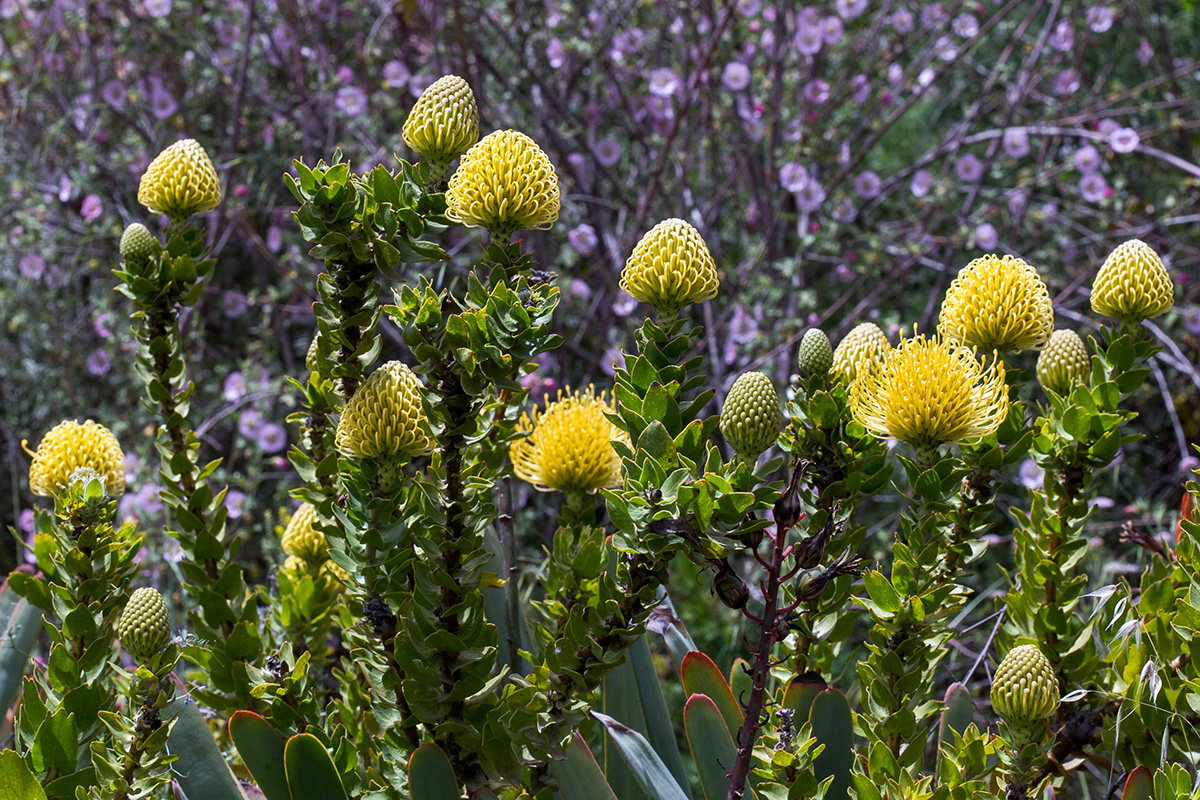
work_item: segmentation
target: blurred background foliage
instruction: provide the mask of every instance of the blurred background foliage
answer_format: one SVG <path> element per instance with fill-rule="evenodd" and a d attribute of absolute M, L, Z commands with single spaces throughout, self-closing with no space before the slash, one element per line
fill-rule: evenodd
<path fill-rule="evenodd" d="M 197 393 L 192 414 L 208 456 L 225 458 L 218 480 L 229 483 L 232 528 L 248 540 L 241 553 L 261 581 L 279 557 L 275 530 L 298 482 L 283 456 L 295 433 L 283 421 L 297 401 L 284 376 L 300 374 L 312 333 L 317 271 L 289 217 L 294 205 L 281 177 L 295 158 L 312 164 L 339 147 L 363 170 L 408 153 L 399 130 L 423 87 L 447 72 L 466 77 L 478 99 L 483 133 L 504 124 L 532 135 L 558 168 L 564 209 L 552 231 L 525 234 L 524 246 L 557 275 L 564 297 L 556 323 L 567 342 L 532 378 L 535 398 L 562 386 L 605 385 L 644 312 L 617 287 L 621 266 L 640 234 L 664 217 L 685 217 L 704 234 L 721 271 L 721 294 L 696 309 L 718 402 L 745 369 L 765 368 L 782 387 L 794 371 L 795 344 L 809 326 L 820 325 L 835 342 L 857 322 L 874 319 L 895 342 L 901 330 L 933 330 L 943 290 L 960 267 L 985 252 L 1013 252 L 1036 266 L 1050 287 L 1059 326 L 1094 331 L 1087 291 L 1103 257 L 1120 241 L 1141 237 L 1161 253 L 1177 283 L 1175 310 L 1150 328 L 1166 349 L 1134 404 L 1148 442 L 1105 477 L 1087 569 L 1097 574 L 1139 569 L 1140 551 L 1117 536 L 1125 524 L 1152 534 L 1166 528 L 1200 435 L 1200 115 L 1200 9 L 1184 0 L 949 2 L 842 0 L 801 7 L 789 3 L 604 0 L 600 2 L 249 0 L 0 0 L 0 165 L 7 244 L 0 252 L 0 524 L 24 537 L 32 525 L 26 451 L 62 418 L 93 418 L 111 428 L 125 447 L 130 487 L 120 511 L 151 531 L 163 525 L 150 416 L 140 405 L 126 305 L 113 290 L 118 238 L 127 223 L 145 218 L 136 201 L 136 181 L 152 156 L 179 137 L 196 137 L 213 157 L 223 181 L 224 202 L 205 219 L 219 269 L 184 327 Z M 732 659 L 741 637 L 707 614 L 707 576 L 678 569 L 680 609 L 702 651 Z M 532 562 L 554 527 L 555 498 L 521 490 L 519 522 Z M 873 542 L 885 542 L 901 513 L 898 495 L 884 493 L 866 510 Z M 477 231 L 458 230 L 451 262 L 427 267 L 439 282 L 467 262 Z M 1002 486 L 999 514 L 1040 477 L 1030 460 Z M 152 535 L 148 565 L 170 571 L 179 553 Z M 16 538 L 0 544 L 0 575 L 24 558 Z M 384 324 L 384 360 L 404 356 L 397 329 Z M 1009 561 L 1010 522 L 994 534 L 999 569 Z M 1021 363 L 1031 377 L 1036 354 L 1024 354 Z"/>

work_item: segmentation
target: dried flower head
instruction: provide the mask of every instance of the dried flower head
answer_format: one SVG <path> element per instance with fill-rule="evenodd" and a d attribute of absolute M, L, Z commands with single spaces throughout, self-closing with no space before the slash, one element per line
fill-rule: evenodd
<path fill-rule="evenodd" d="M 479 140 L 479 117 L 474 95 L 465 80 L 455 75 L 445 75 L 426 88 L 413 107 L 404 125 L 403 134 L 406 143 L 429 162 L 432 179 L 437 182 L 443 179 L 451 161 L 464 153 Z"/>
<path fill-rule="evenodd" d="M 861 362 L 858 377 L 851 389 L 850 404 L 853 417 L 869 431 L 881 437 L 891 436 L 921 449 L 946 444 L 978 439 L 994 432 L 1006 418 L 1009 402 L 1003 364 L 997 358 L 987 367 L 978 359 L 974 349 L 941 339 L 918 336 L 904 340 L 881 361 L 871 360 Z"/>
<path fill-rule="evenodd" d="M 632 297 L 654 307 L 664 322 L 672 321 L 680 309 L 689 304 L 711 299 L 717 295 L 718 279 L 715 263 L 702 237 L 695 227 L 681 219 L 668 219 L 659 223 L 644 235 L 635 247 L 624 267 L 620 283 L 621 288 Z"/>
<path fill-rule="evenodd" d="M 1134 324 L 1165 313 L 1173 307 L 1173 288 L 1170 276 L 1156 251 L 1141 240 L 1133 239 L 1118 246 L 1106 259 L 1092 286 L 1091 305 L 1094 311 L 1123 323 Z"/>
<path fill-rule="evenodd" d="M 855 380 L 860 370 L 860 365 L 864 359 L 881 360 L 885 358 L 890 348 L 886 335 L 874 322 L 863 322 L 850 331 L 834 350 L 831 371 L 835 377 L 848 384 Z"/>
<path fill-rule="evenodd" d="M 948 290 L 940 311 L 938 332 L 948 340 L 975 347 L 984 352 L 998 351 L 1003 352 L 1042 349 L 1053 331 L 1054 317 L 1047 287 L 1036 270 L 1023 260 L 1010 255 L 998 256 L 990 254 L 971 261 L 960 271 Z"/>
<path fill-rule="evenodd" d="M 81 424 L 72 419 L 60 423 L 45 434 L 34 453 L 30 467 L 30 490 L 36 495 L 57 497 L 69 485 L 71 477 L 78 469 L 85 467 L 95 470 L 103 481 L 106 494 L 111 498 L 119 497 L 125 490 L 125 470 L 124 455 L 116 438 L 107 428 L 90 420 Z"/>
<path fill-rule="evenodd" d="M 605 415 L 615 410 L 604 392 L 596 395 L 590 385 L 585 392 L 565 393 L 560 389 L 556 401 L 547 403 L 546 408 L 523 415 L 517 430 L 528 435 L 513 442 L 509 450 L 515 474 L 541 491 L 557 490 L 569 493 L 594 492 L 599 489 L 619 486 L 621 482 L 621 461 L 611 442 L 618 441 L 630 446 L 629 435 L 616 427 Z"/>
<path fill-rule="evenodd" d="M 1032 734 L 1038 725 L 1053 713 L 1059 705 L 1059 685 L 1054 671 L 1049 661 L 1036 645 L 1022 645 L 1012 648 L 1000 663 L 993 678 L 990 696 L 993 709 L 1012 729 L 1017 738 L 1026 741 L 1033 738 Z"/>
<path fill-rule="evenodd" d="M 281 546 L 286 554 L 315 562 L 324 562 L 328 557 L 328 547 L 324 534 L 314 526 L 317 520 L 315 507 L 308 503 L 303 503 L 292 516 L 281 538 Z"/>
<path fill-rule="evenodd" d="M 433 441 L 427 430 L 428 425 L 421 398 L 421 385 L 417 376 L 402 362 L 390 361 L 378 368 L 362 385 L 346 404 L 336 430 L 335 442 L 338 450 L 343 456 L 387 461 L 413 457 L 427 453 L 433 448 Z"/>
<path fill-rule="evenodd" d="M 761 372 L 747 372 L 737 378 L 725 400 L 720 416 L 720 429 L 726 440 L 739 456 L 747 462 L 752 462 L 776 441 L 782 427 L 782 417 L 778 396 L 770 378 Z"/>
<path fill-rule="evenodd" d="M 813 377 L 825 376 L 831 369 L 833 362 L 833 352 L 827 335 L 819 329 L 813 328 L 806 332 L 799 345 L 797 358 L 799 369 L 804 373 Z"/>
<path fill-rule="evenodd" d="M 174 222 L 216 208 L 221 198 L 219 179 L 208 154 L 196 140 L 186 139 L 176 142 L 164 150 L 150 163 L 139 184 L 138 202 L 153 212 L 166 214 Z"/>
<path fill-rule="evenodd" d="M 1086 381 L 1091 371 L 1090 359 L 1085 344 L 1073 330 L 1063 329 L 1054 332 L 1049 341 L 1039 356 L 1036 369 L 1038 378 L 1043 387 L 1060 395 L 1067 395 L 1075 385 Z"/>
<path fill-rule="evenodd" d="M 170 642 L 171 634 L 167 605 L 162 595 L 155 588 L 143 587 L 135 591 L 126 605 L 116 625 L 116 632 L 125 651 L 139 664 L 147 664 L 163 651 Z"/>
<path fill-rule="evenodd" d="M 463 155 L 458 168 L 450 180 L 445 196 L 448 218 L 469 227 L 484 227 L 494 240 L 506 244 L 517 229 L 549 229 L 557 219 L 560 205 L 559 187 L 555 170 L 547 156 L 531 138 L 517 131 L 506 130 L 493 132 L 478 142 Z"/>

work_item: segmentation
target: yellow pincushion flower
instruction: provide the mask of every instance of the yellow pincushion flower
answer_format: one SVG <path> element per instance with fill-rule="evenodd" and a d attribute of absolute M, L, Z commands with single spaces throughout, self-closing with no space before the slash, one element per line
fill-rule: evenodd
<path fill-rule="evenodd" d="M 281 546 L 285 553 L 310 561 L 322 562 L 328 558 L 328 547 L 324 534 L 314 527 L 317 520 L 315 507 L 308 503 L 303 503 L 292 516 L 281 538 Z"/>
<path fill-rule="evenodd" d="M 853 417 L 869 431 L 881 437 L 890 436 L 913 445 L 920 451 L 945 444 L 978 439 L 997 430 L 1008 413 L 1008 392 L 1002 363 L 996 360 L 986 367 L 977 357 L 974 349 L 940 339 L 919 336 L 904 340 L 881 361 L 867 360 L 860 363 L 858 376 L 851 389 L 850 404 Z"/>
<path fill-rule="evenodd" d="M 859 373 L 862 360 L 883 360 L 891 348 L 885 333 L 873 322 L 863 322 L 850 331 L 839 344 L 833 353 L 831 372 L 835 377 L 848 384 L 853 382 Z"/>
<path fill-rule="evenodd" d="M 445 194 L 447 217 L 468 227 L 484 227 L 496 242 L 506 244 L 517 229 L 549 229 L 557 219 L 560 206 L 559 186 L 555 170 L 547 156 L 531 138 L 517 131 L 505 130 L 491 133 L 468 150 L 463 156 Z"/>
<path fill-rule="evenodd" d="M 433 441 L 427 432 L 427 422 L 421 398 L 421 384 L 416 375 L 402 362 L 391 361 L 378 368 L 362 385 L 345 406 L 336 430 L 335 441 L 337 449 L 343 456 L 384 460 L 408 458 L 427 453 L 432 449 Z"/>
<path fill-rule="evenodd" d="M 465 152 L 479 140 L 479 118 L 475 99 L 469 85 L 459 76 L 447 75 L 438 79 L 425 90 L 412 108 L 403 128 L 404 141 L 429 162 L 432 179 L 436 182 L 442 180 L 452 160 Z"/>
<path fill-rule="evenodd" d="M 95 470 L 103 480 L 106 493 L 110 499 L 118 497 L 125 492 L 125 470 L 124 455 L 116 438 L 107 428 L 89 419 L 81 424 L 72 419 L 60 423 L 45 434 L 33 456 L 30 468 L 30 491 L 39 496 L 56 496 L 66 488 L 73 473 L 80 468 L 85 467 Z"/>
<path fill-rule="evenodd" d="M 528 435 L 510 445 L 510 456 L 517 476 L 533 485 L 539 491 L 562 491 L 568 493 L 591 493 L 599 489 L 619 486 L 621 482 L 621 461 L 613 446 L 613 440 L 630 445 L 628 434 L 615 427 L 604 414 L 614 412 L 614 407 L 603 392 L 597 397 L 590 385 L 585 392 L 564 394 L 560 389 L 556 402 L 548 402 L 543 410 L 523 415 L 517 430 Z"/>
<path fill-rule="evenodd" d="M 655 308 L 662 322 L 669 324 L 684 306 L 716 297 L 719 283 L 715 263 L 705 242 L 696 228 L 684 220 L 673 218 L 660 222 L 644 235 L 635 247 L 623 269 L 620 285 L 630 296 Z"/>
<path fill-rule="evenodd" d="M 1092 309 L 1121 323 L 1134 324 L 1165 313 L 1173 307 L 1173 288 L 1170 276 L 1156 251 L 1141 240 L 1133 239 L 1118 246 L 1106 259 L 1093 284 L 1091 298 Z"/>
<path fill-rule="evenodd" d="M 946 294 L 940 313 L 938 332 L 947 340 L 973 346 L 984 352 L 998 351 L 1003 352 L 1040 349 L 1048 342 L 1054 328 L 1054 319 L 1050 296 L 1045 283 L 1034 268 L 1022 259 L 1009 255 L 1000 256 L 989 254 L 971 261 L 957 275 Z"/>
<path fill-rule="evenodd" d="M 181 221 L 193 215 L 206 212 L 216 208 L 221 198 L 219 179 L 210 158 L 202 146 L 195 139 L 185 139 L 177 142 L 165 149 L 150 163 L 139 184 L 138 202 L 153 212 L 166 214 L 173 221 Z"/>

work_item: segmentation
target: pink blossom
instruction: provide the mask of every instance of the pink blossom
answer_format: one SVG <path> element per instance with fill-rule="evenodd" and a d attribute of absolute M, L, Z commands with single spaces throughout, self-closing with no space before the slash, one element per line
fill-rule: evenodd
<path fill-rule="evenodd" d="M 809 182 L 809 175 L 806 169 L 801 165 L 795 162 L 787 162 L 779 169 L 779 180 L 784 189 L 793 193 L 797 192 L 804 188 Z"/>
<path fill-rule="evenodd" d="M 1122 154 L 1131 152 L 1138 147 L 1140 140 L 1138 133 L 1129 127 L 1120 128 L 1110 134 L 1107 141 L 1114 151 Z"/>
<path fill-rule="evenodd" d="M 983 175 L 983 164 L 979 158 L 973 154 L 969 153 L 959 158 L 955 165 L 955 171 L 959 178 L 965 182 L 973 183 L 979 181 Z"/>
<path fill-rule="evenodd" d="M 1066 52 L 1071 50 L 1074 46 L 1074 33 L 1068 20 L 1062 19 L 1057 24 L 1049 39 L 1051 47 L 1060 52 Z"/>
<path fill-rule="evenodd" d="M 1088 8 L 1086 12 L 1086 16 L 1088 24 L 1092 31 L 1098 33 L 1103 33 L 1107 31 L 1112 27 L 1114 19 L 1114 13 L 1111 7 L 1099 5 Z"/>
<path fill-rule="evenodd" d="M 612 167 L 619 161 L 622 152 L 620 144 L 614 139 L 610 138 L 606 138 L 598 141 L 594 148 L 594 153 L 597 160 L 600 164 L 606 167 Z"/>
<path fill-rule="evenodd" d="M 146 0 L 143 4 L 143 9 L 148 16 L 155 18 L 162 18 L 168 16 L 172 9 L 172 0 Z"/>
<path fill-rule="evenodd" d="M 977 19 L 971 14 L 967 13 L 963 13 L 954 18 L 952 22 L 951 27 L 955 34 L 963 38 L 972 38 L 978 34 L 979 28 Z"/>
<path fill-rule="evenodd" d="M 1028 154 L 1030 150 L 1029 137 L 1026 130 L 1019 128 L 1011 128 L 1006 130 L 1003 136 L 1003 144 L 1006 154 L 1012 158 L 1021 158 Z"/>
<path fill-rule="evenodd" d="M 869 170 L 861 173 L 855 178 L 854 185 L 855 190 L 859 195 L 865 199 L 871 199 L 877 196 L 881 190 L 882 182 L 878 174 Z"/>
<path fill-rule="evenodd" d="M 911 32 L 914 26 L 914 17 L 911 11 L 901 8 L 892 13 L 889 19 L 890 23 L 896 32 L 903 35 Z"/>
<path fill-rule="evenodd" d="M 1090 203 L 1098 203 L 1109 195 L 1109 188 L 1105 179 L 1099 172 L 1091 172 L 1084 175 L 1080 180 L 1079 187 L 1080 192 L 1084 200 Z"/>
<path fill-rule="evenodd" d="M 738 14 L 744 18 L 751 18 L 758 15 L 761 9 L 761 0 L 739 0 L 736 4 L 736 10 Z"/>
<path fill-rule="evenodd" d="M 383 66 L 382 75 L 384 82 L 390 87 L 403 87 L 407 82 L 411 74 L 407 65 L 400 61 L 396 60 L 390 60 Z"/>
<path fill-rule="evenodd" d="M 1061 96 L 1069 96 L 1080 89 L 1080 82 L 1078 74 L 1074 69 L 1068 68 L 1059 73 L 1056 77 L 1054 83 L 1054 92 Z"/>
<path fill-rule="evenodd" d="M 751 79 L 751 73 L 749 68 L 744 64 L 737 61 L 726 64 L 722 74 L 722 82 L 726 87 L 732 91 L 741 91 L 748 87 Z"/>
<path fill-rule="evenodd" d="M 826 198 L 826 194 L 822 186 L 814 179 L 810 177 L 804 186 L 794 193 L 796 200 L 797 206 L 802 212 L 812 213 L 819 209 Z"/>
<path fill-rule="evenodd" d="M 1074 162 L 1076 169 L 1083 173 L 1089 173 L 1098 170 L 1101 164 L 1101 159 L 1099 151 L 1093 145 L 1087 144 L 1076 150 L 1074 157 Z"/>
<path fill-rule="evenodd" d="M 97 348 L 90 353 L 86 360 L 85 364 L 89 373 L 95 376 L 102 376 L 107 374 L 111 368 L 111 360 L 107 352 L 101 348 Z"/>
<path fill-rule="evenodd" d="M 933 181 L 933 175 L 928 171 L 923 169 L 917 171 L 913 176 L 910 185 L 910 190 L 914 197 L 921 198 L 926 196 L 932 187 Z"/>
<path fill-rule="evenodd" d="M 266 423 L 259 429 L 256 439 L 259 446 L 265 454 L 273 454 L 282 450 L 287 444 L 287 433 L 280 425 L 273 423 Z"/>
<path fill-rule="evenodd" d="M 367 98 L 365 93 L 357 87 L 351 86 L 345 86 L 337 91 L 335 98 L 335 105 L 338 110 L 349 116 L 354 116 L 364 113 L 367 108 Z"/>
<path fill-rule="evenodd" d="M 993 250 L 996 246 L 998 242 L 998 234 L 994 226 L 990 223 L 984 222 L 977 226 L 974 233 L 977 247 L 984 250 Z"/>
<path fill-rule="evenodd" d="M 823 104 L 828 100 L 830 88 L 829 83 L 819 78 L 811 81 L 804 87 L 804 96 L 810 102 L 817 105 Z"/>
<path fill-rule="evenodd" d="M 562 41 L 556 37 L 550 40 L 545 51 L 548 65 L 553 69 L 558 69 L 562 67 L 565 62 L 565 48 Z"/>
<path fill-rule="evenodd" d="M 824 43 L 823 34 L 819 26 L 802 23 L 798 23 L 798 28 L 793 40 L 797 51 L 806 56 L 812 56 L 819 52 Z"/>
<path fill-rule="evenodd" d="M 822 19 L 820 23 L 824 43 L 828 45 L 834 44 L 842 38 L 844 31 L 842 20 L 836 16 L 829 16 Z"/>
<path fill-rule="evenodd" d="M 836 5 L 837 13 L 844 19 L 851 20 L 860 16 L 866 11 L 868 4 L 868 0 L 837 0 Z"/>
<path fill-rule="evenodd" d="M 584 223 L 578 226 L 568 233 L 568 242 L 573 249 L 581 255 L 589 255 L 594 251 L 598 244 L 598 238 L 594 229 L 591 225 Z"/>
<path fill-rule="evenodd" d="M 681 87 L 681 81 L 674 71 L 669 68 L 660 68 L 652 71 L 649 78 L 648 89 L 652 95 L 662 98 L 668 98 L 676 94 Z"/>
<path fill-rule="evenodd" d="M 1140 44 L 1136 55 L 1138 62 L 1143 66 L 1147 66 L 1153 58 L 1155 51 L 1148 40 L 1143 39 Z"/>

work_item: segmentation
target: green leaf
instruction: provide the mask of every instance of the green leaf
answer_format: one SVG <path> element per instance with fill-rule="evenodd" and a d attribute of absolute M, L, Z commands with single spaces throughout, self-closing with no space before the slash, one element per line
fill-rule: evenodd
<path fill-rule="evenodd" d="M 955 732 L 961 735 L 974 719 L 975 708 L 970 694 L 965 685 L 959 682 L 955 682 L 950 685 L 945 694 L 944 699 L 945 708 L 941 716 L 939 742 L 953 742 Z"/>
<path fill-rule="evenodd" d="M 730 782 L 726 770 L 731 769 L 736 757 L 736 749 L 724 719 L 714 702 L 705 694 L 692 694 L 686 702 L 683 715 L 685 731 L 690 749 L 694 759 L 699 779 L 706 800 L 725 800 Z"/>
<path fill-rule="evenodd" d="M 1139 765 L 1128 774 L 1121 800 L 1150 800 L 1154 797 L 1152 776 L 1148 768 L 1143 765 Z"/>
<path fill-rule="evenodd" d="M 559 791 L 564 800 L 617 800 L 602 771 L 581 735 L 576 731 L 565 752 L 566 758 L 562 761 L 551 761 L 549 767 Z"/>
<path fill-rule="evenodd" d="M 417 748 L 411 755 L 408 768 L 409 782 L 412 800 L 460 800 L 461 791 L 449 760 L 442 750 L 436 744 L 428 743 Z"/>
<path fill-rule="evenodd" d="M 37 730 L 29 755 L 32 768 L 39 773 L 54 771 L 58 775 L 72 774 L 77 770 L 78 743 L 79 734 L 74 716 L 64 709 L 60 708 L 44 720 Z"/>
<path fill-rule="evenodd" d="M 19 798 L 19 800 L 46 800 L 46 794 L 35 776 L 29 769 L 22 758 L 13 750 L 4 750 L 0 755 L 0 797 L 7 798 Z"/>
<path fill-rule="evenodd" d="M 4 714 L 15 703 L 32 650 L 33 644 L 42 628 L 38 623 L 42 613 L 40 608 L 22 599 L 17 601 L 10 614 L 5 617 L 6 626 L 0 633 L 0 715 Z M 7 588 L 2 594 L 12 596 Z"/>
<path fill-rule="evenodd" d="M 731 739 L 743 723 L 743 715 L 729 686 L 721 672 L 710 658 L 702 652 L 694 651 L 686 655 L 681 666 L 681 674 L 686 696 L 697 694 L 705 694 L 721 712 Z"/>
<path fill-rule="evenodd" d="M 876 570 L 869 570 L 863 574 L 863 582 L 870 598 L 877 609 L 888 615 L 894 615 L 902 609 L 902 601 L 889 580 L 880 572 Z"/>
<path fill-rule="evenodd" d="M 629 649 L 628 658 L 636 683 L 638 695 L 640 699 L 648 738 L 654 748 L 686 794 L 691 795 L 687 790 L 687 780 L 673 726 L 646 637 L 642 636 Z"/>
<path fill-rule="evenodd" d="M 245 765 L 268 800 L 291 800 L 285 771 L 284 752 L 285 743 L 283 737 L 260 715 L 246 711 L 235 711 L 229 722 L 229 733 Z"/>
<path fill-rule="evenodd" d="M 842 692 L 831 688 L 822 692 L 814 699 L 809 719 L 812 727 L 812 734 L 825 748 L 813 761 L 814 774 L 819 782 L 832 775 L 833 781 L 825 795 L 826 800 L 846 800 L 851 782 L 851 773 L 854 762 L 852 713 L 846 697 Z"/>
<path fill-rule="evenodd" d="M 285 769 L 292 800 L 348 800 L 338 770 L 325 746 L 312 734 L 298 734 L 288 739 L 285 745 Z"/>
<path fill-rule="evenodd" d="M 687 800 L 687 796 L 679 786 L 661 760 L 643 736 L 615 719 L 599 712 L 592 710 L 592 714 L 605 728 L 612 742 L 646 794 L 653 800 Z"/>
<path fill-rule="evenodd" d="M 798 726 L 800 722 L 809 718 L 813 702 L 818 694 L 827 689 L 827 683 L 818 675 L 813 678 L 799 676 L 792 679 L 786 687 L 782 703 L 785 708 L 792 709 L 795 713 L 795 720 Z"/>
<path fill-rule="evenodd" d="M 167 741 L 167 751 L 179 757 L 171 768 L 185 797 L 189 800 L 246 800 L 228 768 L 206 722 L 195 704 L 184 698 L 177 698 L 166 708 L 163 716 L 166 721 L 175 720 Z"/>

